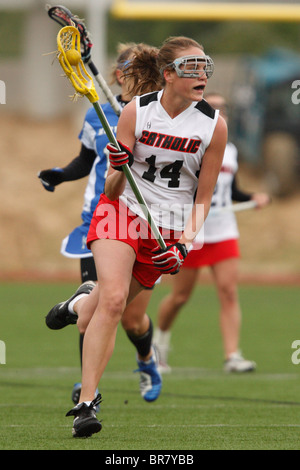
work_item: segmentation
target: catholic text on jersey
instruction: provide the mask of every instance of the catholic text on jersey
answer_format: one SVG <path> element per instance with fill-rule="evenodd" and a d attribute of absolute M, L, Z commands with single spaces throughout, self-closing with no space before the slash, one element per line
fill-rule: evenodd
<path fill-rule="evenodd" d="M 196 153 L 198 150 L 202 141 L 200 139 L 196 139 L 181 137 L 160 133 L 143 130 L 139 142 L 149 146 L 163 148 L 169 150 L 180 151 L 186 153 Z"/>

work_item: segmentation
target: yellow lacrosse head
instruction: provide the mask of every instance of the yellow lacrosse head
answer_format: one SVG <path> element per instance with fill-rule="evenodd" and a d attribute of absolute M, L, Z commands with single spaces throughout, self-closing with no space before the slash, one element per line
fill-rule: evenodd
<path fill-rule="evenodd" d="M 59 32 L 57 36 L 58 54 L 58 59 L 67 77 L 68 77 L 77 93 L 87 97 L 92 104 L 99 100 L 92 78 L 86 70 L 81 58 L 80 47 L 80 34 L 76 27 L 72 26 L 64 26 Z"/>

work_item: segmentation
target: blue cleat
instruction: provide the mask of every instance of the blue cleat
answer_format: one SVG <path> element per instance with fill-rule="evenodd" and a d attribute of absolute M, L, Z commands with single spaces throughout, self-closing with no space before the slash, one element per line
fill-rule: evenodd
<path fill-rule="evenodd" d="M 142 396 L 147 402 L 151 402 L 156 400 L 159 396 L 161 391 L 162 385 L 162 379 L 160 374 L 157 368 L 156 361 L 156 355 L 154 350 L 153 355 L 149 360 L 145 362 L 137 359 L 138 369 L 134 372 L 140 372 L 140 391 Z"/>

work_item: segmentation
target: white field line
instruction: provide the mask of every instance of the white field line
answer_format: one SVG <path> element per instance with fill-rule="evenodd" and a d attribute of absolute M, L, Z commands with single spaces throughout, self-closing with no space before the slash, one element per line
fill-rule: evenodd
<path fill-rule="evenodd" d="M 236 424 L 216 423 L 214 424 L 180 424 L 180 428 L 250 428 L 290 428 L 299 428 L 300 424 L 261 424 L 263 425 L 255 424 Z M 159 424 L 143 425 L 135 424 L 136 428 L 178 428 L 178 424 Z M 37 424 L 7 424 L 1 425 L 0 423 L 0 428 L 40 428 L 41 426 Z M 126 428 L 129 426 L 126 424 L 105 424 L 106 428 Z M 64 428 L 70 428 L 69 423 L 64 425 L 55 425 L 55 427 Z M 43 425 L 43 428 L 49 428 L 54 427 L 51 425 Z"/>
<path fill-rule="evenodd" d="M 80 368 L 74 367 L 42 368 L 44 367 L 26 368 L 19 369 L 17 368 L 10 368 L 6 366 L 0 366 L 0 378 L 16 378 L 21 379 L 43 377 L 58 377 L 72 375 L 70 376 L 77 375 L 79 380 L 81 376 Z M 191 378 L 200 378 L 217 379 L 229 377 L 237 377 L 237 375 L 223 372 L 221 368 L 220 370 L 192 367 L 173 367 L 171 373 L 163 374 L 168 380 L 175 379 L 175 380 Z M 251 374 L 238 375 L 240 379 L 271 380 L 282 380 L 295 379 L 299 380 L 299 375 L 298 370 L 293 373 L 268 373 L 257 371 Z M 104 371 L 103 378 L 119 380 L 125 380 L 132 379 L 136 381 L 136 374 L 133 373 L 135 366 L 133 362 L 131 369 L 130 365 L 126 371 Z"/>

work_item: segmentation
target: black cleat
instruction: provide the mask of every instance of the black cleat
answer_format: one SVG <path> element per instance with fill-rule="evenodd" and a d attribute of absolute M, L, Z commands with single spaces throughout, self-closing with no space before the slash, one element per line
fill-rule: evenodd
<path fill-rule="evenodd" d="M 82 384 L 79 382 L 74 384 L 71 397 L 74 404 L 77 405 L 79 402 L 81 392 Z M 96 407 L 96 412 L 97 414 L 100 410 L 100 405 L 99 403 Z M 99 391 L 97 387 L 95 394 L 95 397 L 96 399 L 99 393 Z"/>
<path fill-rule="evenodd" d="M 68 305 L 73 299 L 79 295 L 84 293 L 88 294 L 92 291 L 96 284 L 92 281 L 87 281 L 81 285 L 76 291 L 67 301 L 56 304 L 49 312 L 46 317 L 46 325 L 51 329 L 56 330 L 61 329 L 65 327 L 70 324 L 76 324 L 78 317 L 76 313 L 70 313 L 68 309 Z"/>
<path fill-rule="evenodd" d="M 74 416 L 73 426 L 72 431 L 73 437 L 86 438 L 91 436 L 92 434 L 100 432 L 102 428 L 101 422 L 97 419 L 96 414 L 96 408 L 101 402 L 101 394 L 98 394 L 96 398 L 88 405 L 85 403 L 81 403 L 77 405 L 66 414 L 66 416 Z"/>

